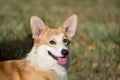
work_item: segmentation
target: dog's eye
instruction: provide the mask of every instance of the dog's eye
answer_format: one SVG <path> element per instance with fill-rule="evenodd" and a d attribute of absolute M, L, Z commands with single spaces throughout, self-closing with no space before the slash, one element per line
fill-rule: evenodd
<path fill-rule="evenodd" d="M 63 39 L 64 44 L 65 43 L 68 43 L 68 40 L 67 39 Z"/>
<path fill-rule="evenodd" d="M 57 43 L 53 40 L 49 41 L 50 44 L 55 44 Z"/>

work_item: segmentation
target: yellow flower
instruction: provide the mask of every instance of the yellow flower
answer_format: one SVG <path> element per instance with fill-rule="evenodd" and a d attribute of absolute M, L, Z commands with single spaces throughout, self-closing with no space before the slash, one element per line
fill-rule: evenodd
<path fill-rule="evenodd" d="M 94 47 L 96 46 L 90 45 L 88 46 L 88 50 L 93 51 L 97 48 Z"/>

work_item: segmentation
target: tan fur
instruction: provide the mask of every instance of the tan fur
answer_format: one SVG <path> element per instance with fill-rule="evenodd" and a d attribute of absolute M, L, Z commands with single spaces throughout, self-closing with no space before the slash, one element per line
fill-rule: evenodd
<path fill-rule="evenodd" d="M 26 59 L 21 59 L 23 60 L 14 60 L 2 62 L 0 64 L 0 80 L 64 80 L 62 79 L 58 76 L 56 74 L 54 71 L 50 70 L 43 71 L 41 70 L 37 67 L 36 67 L 28 62 Z M 34 44 L 36 47 L 37 50 L 37 47 L 43 44 L 48 44 L 49 46 L 48 42 L 53 34 L 60 34 L 61 32 L 61 30 L 59 29 L 52 29 L 48 28 L 44 34 L 41 39 L 35 39 L 35 43 Z"/>
<path fill-rule="evenodd" d="M 36 67 L 28 62 L 26 61 L 28 60 L 23 59 L 21 60 L 14 60 L 2 62 L 0 64 L 0 80 L 64 80 L 62 79 L 58 76 L 56 74 L 54 71 L 50 70 L 43 71 L 41 70 L 37 67 Z M 34 40 L 34 44 L 36 47 L 37 50 L 37 47 L 43 44 L 48 44 L 49 46 L 48 42 L 54 33 L 54 36 L 56 33 L 56 35 L 61 33 L 62 31 L 63 33 L 62 29 L 58 28 L 57 29 L 53 29 L 47 28 L 45 33 L 44 34 L 41 39 L 39 39 L 35 38 Z"/>
<path fill-rule="evenodd" d="M 25 59 L 16 60 L 12 60 L 1 62 L 0 63 L 0 80 L 68 80 L 66 79 L 62 79 L 65 77 L 60 77 L 60 75 L 56 74 L 56 72 L 54 70 L 50 69 L 44 70 L 40 68 L 40 67 L 29 62 L 30 61 L 26 59 L 28 58 L 23 58 Z M 44 24 L 41 20 L 41 25 L 45 27 L 44 32 L 45 33 L 40 33 L 43 35 L 41 36 L 37 36 L 33 27 L 31 27 L 31 30 L 33 35 L 34 41 L 34 46 L 36 50 L 40 45 L 49 45 L 49 46 L 54 47 L 54 45 L 50 45 L 49 43 L 49 40 L 51 40 L 51 38 L 53 35 L 57 35 L 61 33 L 64 33 L 66 37 L 70 40 L 71 40 L 71 37 L 67 34 L 66 33 L 64 28 L 62 24 L 60 27 L 59 27 L 55 29 L 51 29 L 45 25 Z M 37 17 L 33 17 L 34 19 L 38 19 Z M 37 31 L 39 29 L 38 27 Z M 37 53 L 36 51 L 35 53 Z M 33 23 L 34 25 L 34 22 Z"/>
<path fill-rule="evenodd" d="M 30 64 L 29 65 L 29 61 L 28 63 L 25 59 L 21 60 L 15 60 L 3 62 L 0 63 L 0 80 L 63 80 L 57 76 L 54 72 L 55 71 L 49 70 L 43 71 L 36 67 Z"/>
<path fill-rule="evenodd" d="M 57 35 L 61 33 L 61 32 L 65 33 L 63 29 L 59 28 L 53 29 L 47 28 L 41 39 L 35 38 L 34 39 L 35 43 L 34 41 L 36 48 L 40 45 L 44 44 L 50 45 L 48 46 L 54 47 L 52 44 L 52 46 L 49 44 L 48 44 L 49 42 L 49 41 L 53 35 Z M 66 35 L 66 37 L 67 37 L 67 36 Z"/>

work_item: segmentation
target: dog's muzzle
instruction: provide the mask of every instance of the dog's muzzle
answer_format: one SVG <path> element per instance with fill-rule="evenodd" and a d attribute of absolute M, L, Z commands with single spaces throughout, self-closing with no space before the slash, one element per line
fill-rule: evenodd
<path fill-rule="evenodd" d="M 67 64 L 67 57 L 65 55 L 69 55 L 68 54 L 68 50 L 67 52 L 65 51 L 64 50 L 62 54 L 64 54 L 64 56 L 62 57 L 57 57 L 54 55 L 49 51 L 48 50 L 48 54 L 54 59 L 58 61 L 58 63 L 62 65 Z"/>
<path fill-rule="evenodd" d="M 58 60 L 57 57 L 53 55 L 49 50 L 48 53 L 52 58 L 53 58 L 57 60 Z"/>
<path fill-rule="evenodd" d="M 65 49 L 62 49 L 61 52 L 63 56 L 67 56 L 69 53 L 69 51 Z"/>

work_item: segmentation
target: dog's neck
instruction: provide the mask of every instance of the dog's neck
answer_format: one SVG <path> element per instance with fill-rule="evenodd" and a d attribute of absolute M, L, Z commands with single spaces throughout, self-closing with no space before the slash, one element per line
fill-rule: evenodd
<path fill-rule="evenodd" d="M 41 69 L 42 70 L 46 70 L 44 71 L 49 70 L 54 71 L 56 74 L 62 78 L 62 80 L 67 80 L 67 68 L 68 64 L 67 64 L 63 66 L 59 64 L 55 61 L 47 59 L 44 59 L 44 57 L 39 55 L 44 51 L 39 52 L 39 54 L 37 54 L 34 46 L 33 47 L 31 51 L 26 58 L 28 61 L 29 63 L 30 61 L 30 64 L 34 65 Z"/>

